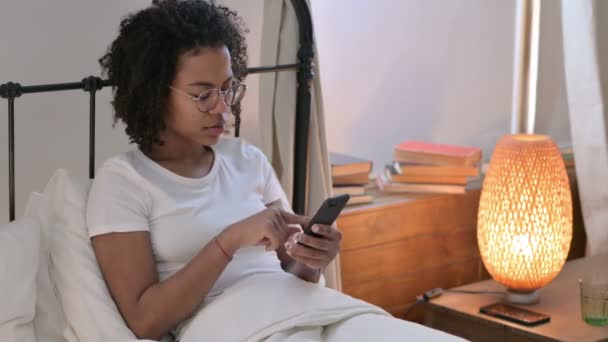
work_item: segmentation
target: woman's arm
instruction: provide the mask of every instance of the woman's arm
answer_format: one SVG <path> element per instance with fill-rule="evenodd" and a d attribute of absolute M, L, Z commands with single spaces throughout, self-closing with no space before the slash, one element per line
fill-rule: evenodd
<path fill-rule="evenodd" d="M 152 250 L 149 232 L 109 233 L 93 237 L 92 242 L 99 265 L 111 294 L 129 328 L 140 338 L 159 339 L 192 314 L 205 297 L 224 269 L 237 249 L 255 245 L 264 244 L 267 250 L 275 250 L 284 244 L 288 237 L 287 224 L 303 223 L 307 219 L 283 211 L 274 206 L 227 227 L 220 235 L 202 248 L 186 266 L 164 281 L 159 282 Z"/>
<path fill-rule="evenodd" d="M 200 251 L 186 266 L 164 281 L 160 283 L 152 251 L 149 232 L 128 232 L 126 233 L 110 233 L 93 237 L 92 242 L 99 264 L 107 285 L 126 323 L 138 338 L 146 338 L 158 340 L 192 314 L 205 297 L 228 263 L 228 259 L 214 241 L 203 247 Z M 221 234 L 217 237 L 219 243 L 230 256 L 239 248 L 233 239 Z"/>

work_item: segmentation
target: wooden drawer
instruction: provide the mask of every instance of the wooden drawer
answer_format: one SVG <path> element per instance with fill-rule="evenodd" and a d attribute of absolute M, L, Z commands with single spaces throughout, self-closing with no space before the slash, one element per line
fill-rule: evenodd
<path fill-rule="evenodd" d="M 469 260 L 473 257 L 479 257 L 479 252 L 477 247 L 476 228 L 473 224 L 461 228 L 456 226 L 453 231 L 437 233 L 422 233 L 389 243 L 356 249 L 346 250 L 341 255 L 342 282 L 343 286 L 376 280 L 381 277 L 394 278 L 404 274 L 423 269 L 431 269 L 439 265 Z"/>
<path fill-rule="evenodd" d="M 362 207 L 358 210 L 346 211 L 338 220 L 339 227 L 344 232 L 342 246 L 343 251 L 375 245 L 379 245 L 422 234 L 439 234 L 452 231 L 454 227 L 469 226 L 475 226 L 477 213 L 479 194 L 478 189 L 464 195 L 436 195 L 414 198 L 401 197 L 400 202 L 397 198 L 385 205 Z"/>
<path fill-rule="evenodd" d="M 342 251 L 340 256 L 342 284 L 345 293 L 379 306 L 399 317 L 403 315 L 405 309 L 415 301 L 415 296 L 435 287 L 447 288 L 488 278 L 483 267 L 477 246 L 476 231 L 477 212 L 480 190 L 473 190 L 464 195 L 425 195 L 421 196 L 381 198 L 374 204 L 345 210 L 338 220 L 338 225 L 343 233 Z M 423 312 L 421 311 L 408 318 L 421 321 Z"/>
<path fill-rule="evenodd" d="M 468 282 L 472 279 L 487 279 L 480 257 L 472 257 L 464 260 L 407 272 L 395 277 L 384 277 L 371 281 L 347 285 L 343 284 L 343 291 L 351 296 L 365 300 L 386 310 L 397 317 L 402 317 L 407 307 L 414 302 L 416 296 L 428 290 L 436 287 L 451 288 Z M 418 317 L 407 317 L 422 319 L 422 311 Z"/>

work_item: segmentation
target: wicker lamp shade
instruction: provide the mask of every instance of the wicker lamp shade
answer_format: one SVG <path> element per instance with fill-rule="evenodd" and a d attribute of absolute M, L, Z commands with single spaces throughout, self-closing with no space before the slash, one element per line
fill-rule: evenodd
<path fill-rule="evenodd" d="M 526 299 L 506 299 L 518 303 L 534 302 L 538 300 L 538 289 L 546 285 L 556 277 L 563 267 L 569 250 L 572 237 L 572 203 L 568 178 L 562 156 L 557 146 L 550 137 L 542 135 L 519 134 L 503 136 L 495 149 L 483 184 L 478 215 L 478 242 L 482 259 L 490 275 L 498 282 L 506 286 L 510 293 L 517 295 L 536 294 Z"/>

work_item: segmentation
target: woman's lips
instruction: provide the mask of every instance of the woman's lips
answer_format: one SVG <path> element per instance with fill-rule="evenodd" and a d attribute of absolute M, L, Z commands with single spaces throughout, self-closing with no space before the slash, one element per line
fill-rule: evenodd
<path fill-rule="evenodd" d="M 210 127 L 207 127 L 206 129 L 211 135 L 215 136 L 219 136 L 223 134 L 224 132 L 224 125 L 220 125 L 222 124 Z"/>

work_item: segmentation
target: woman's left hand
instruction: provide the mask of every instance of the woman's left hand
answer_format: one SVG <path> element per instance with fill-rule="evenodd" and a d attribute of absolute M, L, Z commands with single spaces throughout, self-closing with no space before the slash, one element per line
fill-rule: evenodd
<path fill-rule="evenodd" d="M 303 264 L 312 269 L 321 270 L 325 268 L 328 264 L 332 262 L 340 250 L 342 236 L 341 232 L 332 226 L 317 224 L 312 227 L 313 232 L 320 235 L 320 237 L 316 237 L 299 232 L 292 235 L 285 244 L 286 253 L 297 262 Z"/>

